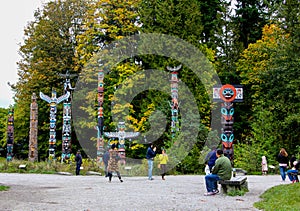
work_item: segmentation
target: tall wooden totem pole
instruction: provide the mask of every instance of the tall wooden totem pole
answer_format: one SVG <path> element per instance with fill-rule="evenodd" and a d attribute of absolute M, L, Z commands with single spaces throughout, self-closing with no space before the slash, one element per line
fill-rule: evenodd
<path fill-rule="evenodd" d="M 71 154 L 71 119 L 72 115 L 71 108 L 71 91 L 75 89 L 71 87 L 70 77 L 78 76 L 76 75 L 78 74 L 73 74 L 71 75 L 67 70 L 67 74 L 60 74 L 61 77 L 65 77 L 64 90 L 64 95 L 69 95 L 69 97 L 66 97 L 63 104 L 63 120 L 62 139 L 62 153 L 61 162 L 67 161 L 70 158 Z"/>
<path fill-rule="evenodd" d="M 178 75 L 178 71 L 181 69 L 182 65 L 180 65 L 180 66 L 172 68 L 171 67 L 167 67 L 167 68 L 171 73 L 171 81 L 170 79 L 171 85 L 171 97 L 172 99 L 170 104 L 171 110 L 171 128 L 172 136 L 173 138 L 178 130 L 179 132 L 179 123 L 178 116 L 179 110 L 178 91 L 178 81 L 179 83 Z"/>
<path fill-rule="evenodd" d="M 56 93 L 55 89 L 52 89 L 52 96 L 50 97 L 46 95 L 44 95 L 41 91 L 40 94 L 40 98 L 44 100 L 50 104 L 50 124 L 49 151 L 49 160 L 51 160 L 55 159 L 56 140 L 56 120 L 57 104 L 69 98 L 70 94 L 69 92 L 63 95 L 58 98 L 56 97 Z"/>
<path fill-rule="evenodd" d="M 28 160 L 32 162 L 37 161 L 38 161 L 38 141 L 37 137 L 38 133 L 38 109 L 37 98 L 35 93 L 33 93 L 31 99 L 32 101 L 30 107 L 30 123 L 29 142 L 29 147 Z"/>
<path fill-rule="evenodd" d="M 14 111 L 12 108 L 12 110 L 8 112 L 8 117 L 7 134 L 7 161 L 11 161 L 13 157 L 13 152 L 14 136 Z"/>
<path fill-rule="evenodd" d="M 104 133 L 103 135 L 104 127 L 104 119 L 103 112 L 104 94 L 104 74 L 103 70 L 99 70 L 98 75 L 98 79 L 97 98 L 98 103 L 97 120 L 97 161 L 101 163 L 102 163 L 104 151 Z"/>
<path fill-rule="evenodd" d="M 213 100 L 217 102 L 221 102 L 221 126 L 222 124 L 221 134 L 222 148 L 225 156 L 227 156 L 231 161 L 233 165 L 234 153 L 233 143 L 234 141 L 234 134 L 233 127 L 234 119 L 233 114 L 234 116 L 234 110 L 233 103 L 236 102 L 242 102 L 243 100 L 243 89 L 241 85 L 236 85 L 234 86 L 232 85 L 227 84 L 222 86 L 217 87 L 217 86 L 213 88 Z"/>

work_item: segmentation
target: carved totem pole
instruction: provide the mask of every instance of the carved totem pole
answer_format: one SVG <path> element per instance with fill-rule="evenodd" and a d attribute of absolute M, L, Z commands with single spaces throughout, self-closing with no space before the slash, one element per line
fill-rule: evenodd
<path fill-rule="evenodd" d="M 71 91 L 75 89 L 71 87 L 70 77 L 78 76 L 76 75 L 78 74 L 69 74 L 69 71 L 67 71 L 66 74 L 58 74 L 62 77 L 65 77 L 64 90 L 64 95 L 69 95 L 69 97 L 65 98 L 63 105 L 63 120 L 62 139 L 62 154 L 61 161 L 62 163 L 70 158 L 71 154 L 71 120 L 72 116 L 71 107 Z"/>
<path fill-rule="evenodd" d="M 104 133 L 103 135 L 104 127 L 104 119 L 103 112 L 104 94 L 104 74 L 103 70 L 99 70 L 98 74 L 98 78 L 97 97 L 98 104 L 97 119 L 97 161 L 101 163 L 102 163 L 104 151 Z"/>
<path fill-rule="evenodd" d="M 174 137 L 176 132 L 179 131 L 179 123 L 178 116 L 179 110 L 178 91 L 178 81 L 179 83 L 178 75 L 178 71 L 181 69 L 182 65 L 177 66 L 179 67 L 170 68 L 172 67 L 167 67 L 167 68 L 171 73 L 171 81 L 170 79 L 171 85 L 171 97 L 172 99 L 170 104 L 169 102 L 171 109 L 171 127 L 172 137 Z"/>
<path fill-rule="evenodd" d="M 221 121 L 222 127 L 221 134 L 222 148 L 225 156 L 227 156 L 231 161 L 233 165 L 234 153 L 233 145 L 234 139 L 233 127 L 234 119 L 234 110 L 233 103 L 236 102 L 242 102 L 243 100 L 243 90 L 242 86 L 238 85 L 235 86 L 227 84 L 220 87 L 214 87 L 213 90 L 213 100 L 219 102 L 221 102 Z"/>
<path fill-rule="evenodd" d="M 121 158 L 120 161 L 121 164 L 125 164 L 126 162 L 125 145 L 125 139 L 130 139 L 139 136 L 140 133 L 138 132 L 125 132 L 125 122 L 119 122 L 118 125 L 118 131 L 116 132 L 104 132 L 104 135 L 109 138 L 118 138 L 118 150 L 120 158 Z"/>
<path fill-rule="evenodd" d="M 7 134 L 7 161 L 11 161 L 13 157 L 13 152 L 14 136 L 14 111 L 12 108 L 12 110 L 8 112 L 8 117 Z"/>
<path fill-rule="evenodd" d="M 49 96 L 45 95 L 41 92 L 40 93 L 40 98 L 44 100 L 50 104 L 50 124 L 49 151 L 49 160 L 51 160 L 55 159 L 56 138 L 56 120 L 57 104 L 69 98 L 70 94 L 69 92 L 63 95 L 58 98 L 56 96 L 56 92 L 53 88 L 52 90 L 52 94 L 51 99 Z"/>
<path fill-rule="evenodd" d="M 30 107 L 30 123 L 29 142 L 29 147 L 28 160 L 32 162 L 37 161 L 38 161 L 38 141 L 37 137 L 38 133 L 38 109 L 37 98 L 35 93 L 33 93 L 31 99 L 32 101 Z"/>

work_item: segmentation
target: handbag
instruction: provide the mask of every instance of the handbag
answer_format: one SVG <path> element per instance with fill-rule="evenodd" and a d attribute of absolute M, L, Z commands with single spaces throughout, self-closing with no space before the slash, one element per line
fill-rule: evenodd
<path fill-rule="evenodd" d="M 159 163 L 157 167 L 160 169 L 161 167 L 161 165 Z"/>

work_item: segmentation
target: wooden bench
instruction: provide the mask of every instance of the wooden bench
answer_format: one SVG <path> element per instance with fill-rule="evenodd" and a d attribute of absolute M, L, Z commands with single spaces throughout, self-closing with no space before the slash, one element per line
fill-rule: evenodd
<path fill-rule="evenodd" d="M 244 189 L 248 191 L 248 186 L 247 177 L 241 176 L 237 176 L 239 177 L 232 177 L 231 180 L 219 180 L 219 182 L 217 183 L 221 184 L 222 189 L 221 187 L 222 192 L 226 194 L 227 193 L 231 191 L 241 190 Z"/>

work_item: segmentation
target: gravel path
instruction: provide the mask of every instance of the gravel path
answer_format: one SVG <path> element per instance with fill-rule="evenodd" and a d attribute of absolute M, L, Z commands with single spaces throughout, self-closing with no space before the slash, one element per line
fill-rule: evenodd
<path fill-rule="evenodd" d="M 148 181 L 146 177 L 123 177 L 124 181 L 122 184 L 115 176 L 110 184 L 104 176 L 76 176 L 56 175 L 34 174 L 12 174 L 0 173 L 0 184 L 10 186 L 9 191 L 0 191 L 0 210 L 27 211 L 57 210 L 62 211 L 94 211 L 111 210 L 131 211 L 184 210 L 208 210 L 212 211 L 243 210 L 258 210 L 253 207 L 253 203 L 260 200 L 259 195 L 269 188 L 281 184 L 279 175 L 257 176 L 247 175 L 249 192 L 242 196 L 231 197 L 220 193 L 213 196 L 204 196 L 205 188 L 204 179 L 203 175 L 166 176 L 165 182 L 157 175 L 153 181 Z"/>

